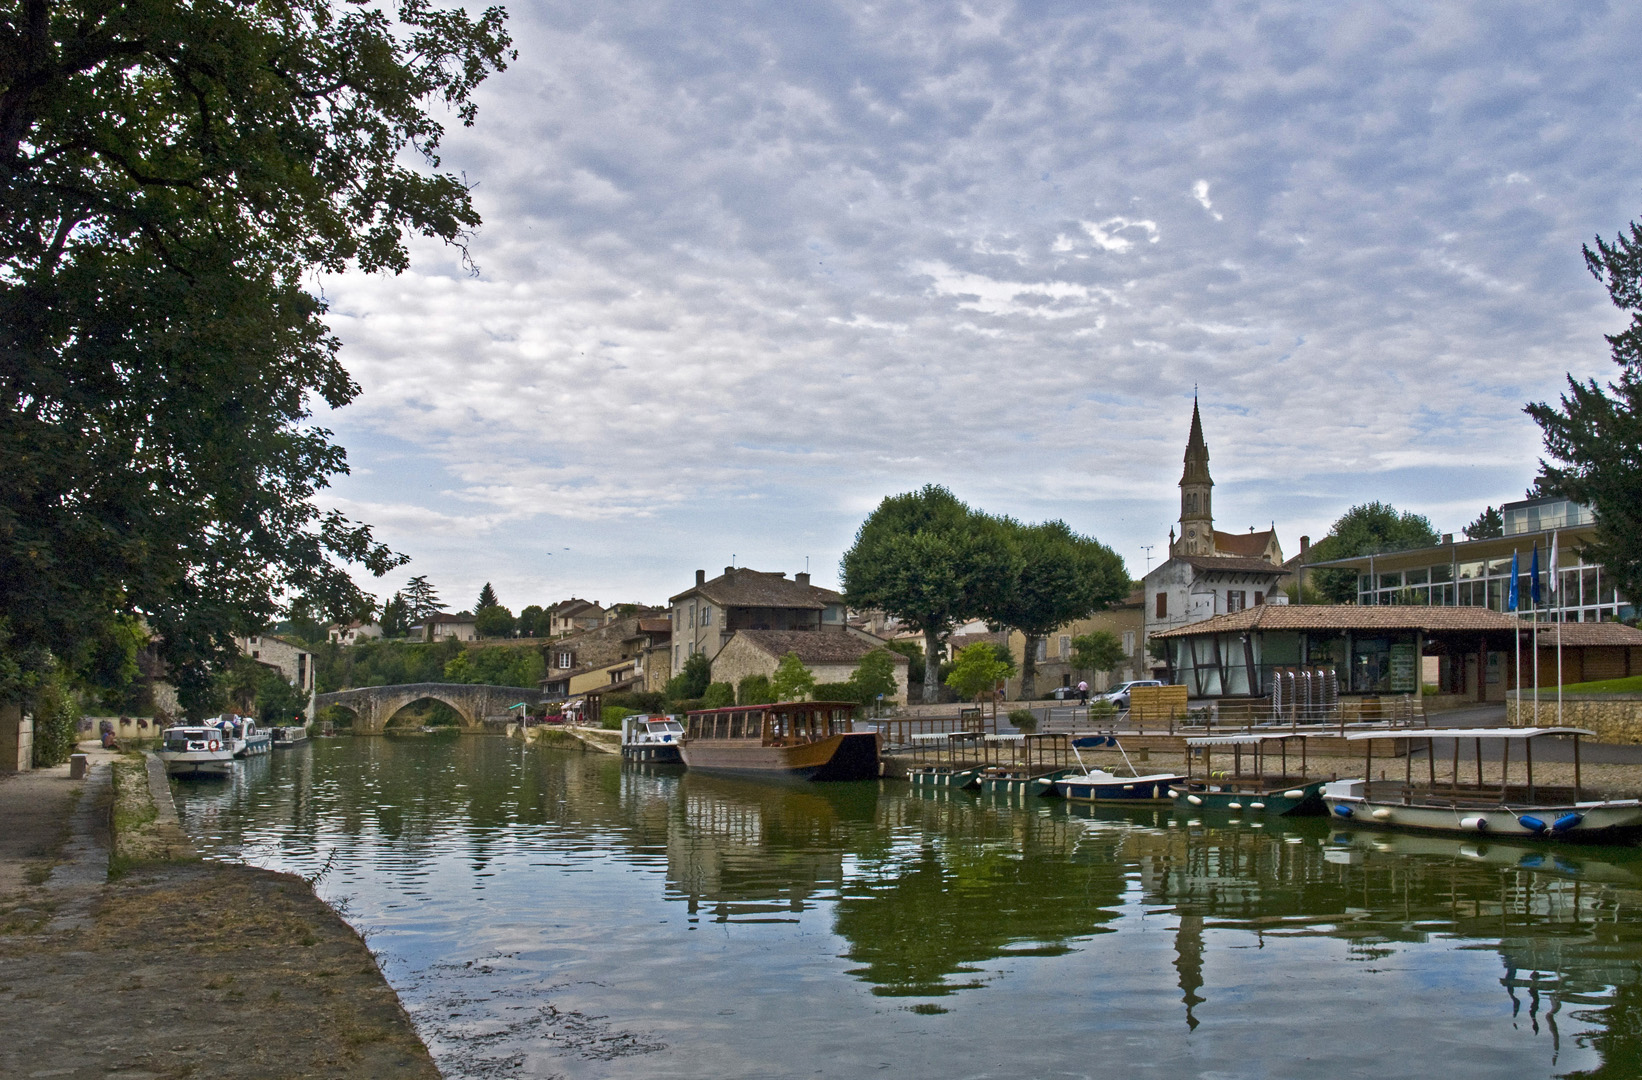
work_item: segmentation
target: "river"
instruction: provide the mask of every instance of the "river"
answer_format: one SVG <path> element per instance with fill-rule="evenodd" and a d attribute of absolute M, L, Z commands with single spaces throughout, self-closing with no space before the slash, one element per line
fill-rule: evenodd
<path fill-rule="evenodd" d="M 798 785 L 707 776 L 481 736 L 327 739 L 244 763 L 230 781 L 179 786 L 182 823 L 207 856 L 303 874 L 366 938 L 447 1077 L 688 1078 L 823 1077 L 1422 1078 L 1635 1077 L 1642 1074 L 1642 851 L 1484 844 L 1337 830 L 1322 818 L 1257 825 L 1153 811 L 1089 809 L 1041 799 L 1014 807 L 963 792 L 917 793 L 900 782 Z"/>

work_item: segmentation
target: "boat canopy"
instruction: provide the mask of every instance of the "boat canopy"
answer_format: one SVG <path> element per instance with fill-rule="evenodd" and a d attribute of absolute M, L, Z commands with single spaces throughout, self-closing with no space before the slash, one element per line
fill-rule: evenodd
<path fill-rule="evenodd" d="M 1247 733 L 1231 735 L 1190 737 L 1186 739 L 1186 744 L 1191 747 L 1235 746 L 1260 745 L 1267 742 L 1309 738 L 1315 733 L 1307 732 L 1284 732 L 1282 733 Z M 1317 734 L 1334 735 L 1330 732 Z"/>
<path fill-rule="evenodd" d="M 1393 738 L 1442 738 L 1520 741 L 1546 736 L 1560 735 L 1593 736 L 1597 733 L 1590 730 L 1572 727 L 1549 727 L 1479 728 L 1408 728 L 1349 733 L 1345 736 L 1348 741 Z"/>
<path fill-rule="evenodd" d="M 983 738 L 983 733 L 976 731 L 963 731 L 961 732 L 946 732 L 920 733 L 911 735 L 910 739 L 915 742 L 936 742 L 965 741 Z"/>

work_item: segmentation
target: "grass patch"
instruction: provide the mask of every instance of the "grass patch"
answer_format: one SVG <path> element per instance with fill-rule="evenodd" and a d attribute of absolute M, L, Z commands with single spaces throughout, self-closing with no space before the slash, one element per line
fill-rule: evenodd
<path fill-rule="evenodd" d="M 1587 693 L 1642 693 L 1642 675 L 1623 678 L 1562 685 L 1562 690 L 1566 692 Z M 1542 698 L 1547 688 L 1542 686 L 1540 690 Z M 1554 692 L 1556 687 L 1549 688 Z"/>
<path fill-rule="evenodd" d="M 138 866 L 154 863 L 189 860 L 197 857 L 180 830 L 174 826 L 159 827 L 158 812 L 149 789 L 146 759 L 140 754 L 125 755 L 113 764 L 112 783 L 110 877 L 117 878 Z"/>

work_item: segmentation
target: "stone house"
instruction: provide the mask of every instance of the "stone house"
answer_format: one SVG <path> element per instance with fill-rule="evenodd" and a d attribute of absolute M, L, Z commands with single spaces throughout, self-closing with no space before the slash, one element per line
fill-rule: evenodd
<path fill-rule="evenodd" d="M 331 643 L 349 646 L 368 640 L 379 639 L 383 636 L 382 626 L 375 622 L 354 622 L 346 624 L 332 624 L 328 629 L 328 638 Z"/>
<path fill-rule="evenodd" d="M 835 683 L 847 681 L 868 653 L 885 647 L 885 641 L 861 631 L 826 633 L 802 630 L 737 630 L 712 659 L 712 680 L 738 686 L 742 678 L 754 675 L 773 677 L 783 657 L 792 652 L 813 673 L 818 683 Z M 892 652 L 896 691 L 884 704 L 906 704 L 908 658 Z"/>
<path fill-rule="evenodd" d="M 696 570 L 696 585 L 669 599 L 672 653 L 671 674 L 679 673 L 690 656 L 700 652 L 712 660 L 739 630 L 840 633 L 847 632 L 846 610 L 842 594 L 810 584 L 809 573 L 799 573 L 789 580 L 783 572 L 761 572 L 746 568 L 726 567 L 722 576 L 707 581 L 704 570 Z"/>
<path fill-rule="evenodd" d="M 455 614 L 437 613 L 427 618 L 421 627 L 412 628 L 414 632 L 419 630 L 423 641 L 432 642 L 450 638 L 465 642 L 478 640 L 478 634 L 475 619 L 471 613 L 464 611 Z"/>
<path fill-rule="evenodd" d="M 304 648 L 281 637 L 263 634 L 236 638 L 236 642 L 242 654 L 259 663 L 279 671 L 289 684 L 306 693 L 308 700 L 305 713 L 311 721 L 313 714 L 313 699 L 316 681 L 316 667 L 313 654 Z"/>
<path fill-rule="evenodd" d="M 609 621 L 609 613 L 596 602 L 573 598 L 553 605 L 548 609 L 549 621 L 549 636 L 560 637 L 597 629 Z"/>
<path fill-rule="evenodd" d="M 638 689 L 648 692 L 663 692 L 671 675 L 671 642 L 672 620 L 664 616 L 639 616 L 636 621 L 636 629 L 622 643 L 630 650 L 636 662 L 634 674 L 640 678 Z"/>
<path fill-rule="evenodd" d="M 542 647 L 547 669 L 542 685 L 548 692 L 571 696 L 592 690 L 643 689 L 637 674 L 647 637 L 639 632 L 640 623 L 650 621 L 637 616 L 618 620 L 546 644 Z"/>
<path fill-rule="evenodd" d="M 1103 691 L 1120 682 L 1151 677 L 1152 663 L 1146 648 L 1144 590 L 1137 590 L 1128 597 L 1105 610 L 1064 625 L 1037 643 L 1036 670 L 1036 691 L 1043 695 L 1058 687 L 1074 686 L 1080 681 L 1088 681 L 1092 691 Z M 1122 643 L 1125 660 L 1111 672 L 1086 672 L 1075 669 L 1072 663 L 1072 640 L 1095 631 L 1109 632 Z M 1018 631 L 1010 631 L 1008 645 L 1018 670 L 1023 668 L 1026 636 Z M 1020 679 L 1018 674 L 1009 681 L 1008 692 L 1012 698 L 1019 691 Z"/>

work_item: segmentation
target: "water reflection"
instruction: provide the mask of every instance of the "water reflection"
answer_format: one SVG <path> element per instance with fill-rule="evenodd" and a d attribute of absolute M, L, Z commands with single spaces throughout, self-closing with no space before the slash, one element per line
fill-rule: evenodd
<path fill-rule="evenodd" d="M 957 791 L 916 791 L 899 784 L 782 785 L 709 776 L 667 767 L 624 768 L 615 759 L 528 749 L 496 738 L 327 740 L 251 762 L 229 783 L 183 790 L 184 825 L 213 853 L 322 877 L 322 890 L 365 927 L 449 1075 L 628 1075 L 616 1060 L 666 1053 L 676 1075 L 784 1075 L 827 1068 L 846 1076 L 892 1064 L 919 1075 L 997 1059 L 1003 1074 L 1086 1072 L 1090 1054 L 1140 1073 L 1268 1075 L 1308 1062 L 1307 1072 L 1363 1073 L 1356 1026 L 1370 1016 L 1384 1045 L 1417 1047 L 1405 1060 L 1375 1061 L 1375 1076 L 1425 1075 L 1436 1060 L 1449 1076 L 1631 1076 L 1642 1057 L 1642 852 L 1538 847 L 1335 830 L 1326 820 L 1245 823 L 1039 801 L 1013 806 Z M 841 1025 L 868 1034 L 847 1054 L 831 1046 Z M 953 1013 L 935 1046 L 922 1035 Z M 628 1048 L 601 1058 L 598 1045 Z"/>

